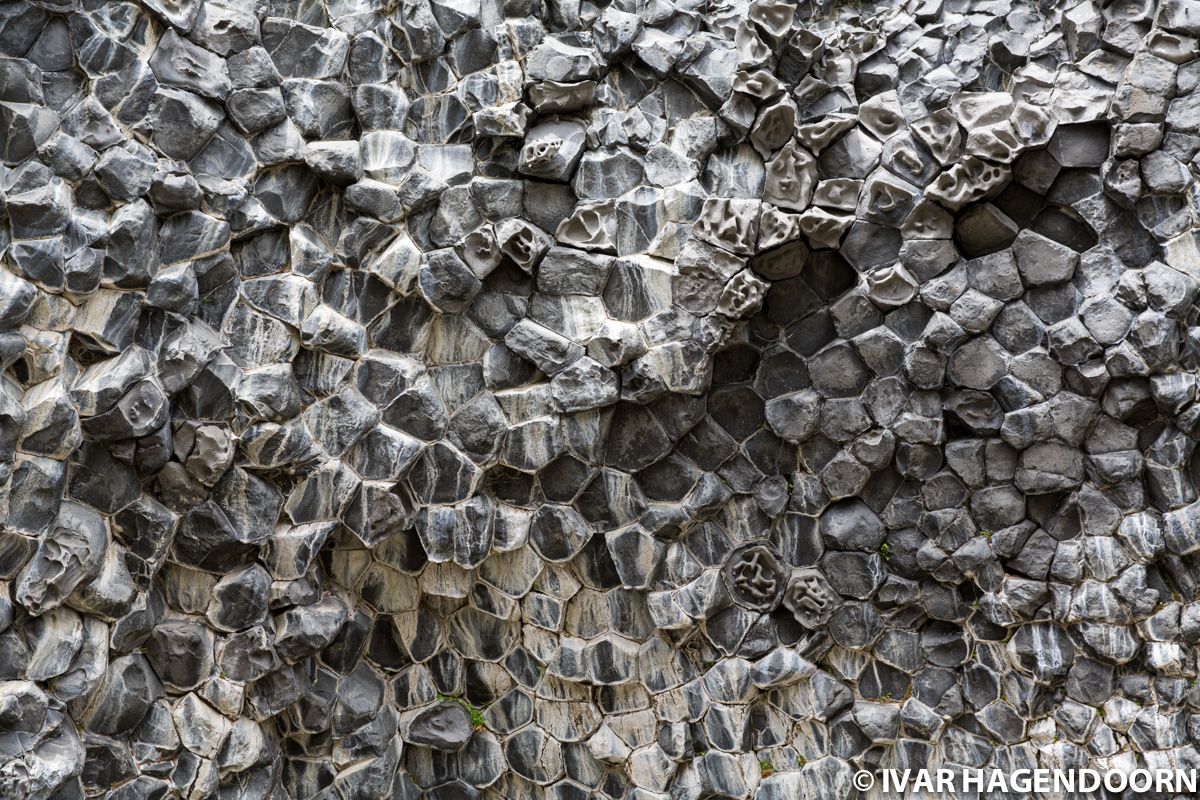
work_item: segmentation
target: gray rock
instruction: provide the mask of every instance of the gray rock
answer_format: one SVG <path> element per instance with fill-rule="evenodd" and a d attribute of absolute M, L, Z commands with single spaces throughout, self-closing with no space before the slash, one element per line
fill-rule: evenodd
<path fill-rule="evenodd" d="M 530 541 L 541 556 L 548 561 L 565 561 L 574 557 L 587 543 L 591 537 L 591 532 L 586 521 L 579 513 L 569 506 L 544 505 L 534 514 L 530 527 Z"/>
<path fill-rule="evenodd" d="M 576 123 L 558 122 L 539 125 L 528 130 L 520 155 L 520 168 L 523 173 L 536 177 L 566 182 L 570 179 L 583 153 L 584 141 L 584 129 Z"/>
<path fill-rule="evenodd" d="M 820 529 L 823 537 L 829 546 L 838 549 L 856 549 L 871 552 L 877 550 L 882 543 L 886 533 L 883 524 L 872 510 L 858 499 L 835 504 L 829 507 L 820 519 Z"/>
<path fill-rule="evenodd" d="M 282 17 L 271 17 L 263 22 L 261 29 L 263 46 L 270 55 L 275 68 L 286 78 L 330 78 L 340 73 L 348 55 L 348 37 L 339 30 L 302 24 Z"/>
<path fill-rule="evenodd" d="M 28 681 L 6 681 L 0 684 L 0 720 L 7 730 L 35 734 L 41 732 L 48 710 L 48 699 L 35 683 Z"/>
<path fill-rule="evenodd" d="M 787 582 L 787 576 L 777 554 L 772 548 L 762 545 L 748 545 L 734 551 L 727 559 L 722 569 L 722 575 L 731 597 L 737 603 L 755 611 L 771 611 L 781 602 Z"/>
<path fill-rule="evenodd" d="M 79 723 L 86 729 L 99 734 L 113 736 L 127 733 L 145 720 L 152 705 L 162 695 L 162 689 L 154 672 L 145 658 L 137 653 L 114 659 L 109 665 L 100 683 L 85 701 L 81 701 L 76 713 Z"/>
<path fill-rule="evenodd" d="M 109 540 L 108 528 L 105 519 L 89 507 L 66 501 L 57 509 L 58 517 L 39 541 L 37 550 L 17 580 L 16 599 L 32 614 L 39 615 L 61 604 L 76 587 L 99 572 Z"/>
<path fill-rule="evenodd" d="M 328 141 L 326 142 L 312 142 L 306 145 L 304 155 L 305 162 L 318 177 L 341 186 L 347 186 L 359 180 L 364 173 L 360 159 L 358 143 L 351 141 Z"/>
<path fill-rule="evenodd" d="M 1002 250 L 1012 244 L 1018 233 L 1018 226 L 1007 215 L 990 203 L 984 202 L 971 207 L 958 218 L 955 225 L 955 233 L 966 256 L 984 255 Z"/>
<path fill-rule="evenodd" d="M 228 69 L 223 59 L 181 37 L 173 30 L 168 30 L 159 41 L 158 45 L 148 63 L 158 81 L 162 84 L 192 91 L 202 96 L 222 101 L 229 92 L 231 85 Z"/>
<path fill-rule="evenodd" d="M 194 688 L 210 676 L 214 663 L 213 651 L 214 635 L 202 622 L 182 619 L 166 621 L 157 625 L 151 634 L 146 649 L 147 657 L 157 674 L 166 685 L 184 691 Z"/>
<path fill-rule="evenodd" d="M 446 700 L 416 713 L 406 725 L 405 739 L 412 744 L 444 751 L 454 751 L 462 749 L 472 735 L 469 715 L 460 703 Z"/>
<path fill-rule="evenodd" d="M 617 402 L 619 395 L 617 375 L 591 358 L 585 356 L 576 360 L 564 369 L 556 374 L 551 381 L 551 392 L 559 408 L 565 413 L 569 413 L 606 406 Z"/>
<path fill-rule="evenodd" d="M 947 375 L 950 379 L 959 385 L 973 389 L 986 390 L 992 388 L 1006 373 L 1006 355 L 995 340 L 988 336 L 981 336 L 971 340 L 956 349 L 949 359 Z"/>
<path fill-rule="evenodd" d="M 1040 494 L 1069 489 L 1079 486 L 1083 476 L 1082 454 L 1078 450 L 1057 442 L 1045 442 L 1033 445 L 1021 453 L 1016 474 L 1016 485 L 1023 491 L 1033 494 Z"/>
<path fill-rule="evenodd" d="M 198 153 L 216 131 L 224 115 L 218 106 L 187 91 L 162 87 L 155 95 L 150 111 L 154 126 L 153 142 L 162 153 L 170 158 L 189 160 Z"/>
<path fill-rule="evenodd" d="M 1025 283 L 1032 286 L 1069 280 L 1073 275 L 1079 260 L 1078 254 L 1067 247 L 1031 231 L 1021 231 L 1013 245 L 1013 251 L 1018 268 Z"/>
<path fill-rule="evenodd" d="M 275 617 L 275 650 L 284 662 L 294 662 L 321 649 L 332 641 L 346 621 L 347 609 L 344 603 L 335 596 L 329 596 L 311 605 L 295 607 Z"/>
<path fill-rule="evenodd" d="M 558 373 L 582 356 L 582 347 L 576 343 L 535 322 L 525 319 L 517 323 L 506 335 L 504 341 L 512 351 L 533 363 L 544 372 L 550 375 Z"/>
<path fill-rule="evenodd" d="M 548 37 L 533 49 L 528 55 L 525 69 L 529 77 L 538 81 L 550 81 L 570 83 L 598 77 L 602 62 L 598 53 L 589 49 L 570 45 L 554 37 Z"/>
<path fill-rule="evenodd" d="M 1009 770 L 1059 763 L 1104 769 L 1136 752 L 1152 767 L 1189 761 L 1190 648 L 1199 638 L 1192 435 L 1200 430 L 1193 305 L 1200 290 L 1190 192 L 1200 126 L 1199 21 L 1185 2 L 1115 9 L 1082 3 L 1053 14 L 926 2 L 897 11 L 757 2 L 722 13 L 660 4 L 479 6 L 452 0 L 375 4 L 147 0 L 143 7 L 51 1 L 0 6 L 0 372 L 0 726 L 13 731 L 0 759 L 0 795 L 36 798 L 541 796 L 850 797 L 854 770 L 951 762 Z"/>
<path fill-rule="evenodd" d="M 1032 675 L 1035 679 L 1046 682 L 1051 682 L 1063 678 L 1070 669 L 1074 661 L 1074 649 L 1061 628 L 1048 623 L 1032 623 L 1020 627 L 1007 647 L 1021 669 Z"/>

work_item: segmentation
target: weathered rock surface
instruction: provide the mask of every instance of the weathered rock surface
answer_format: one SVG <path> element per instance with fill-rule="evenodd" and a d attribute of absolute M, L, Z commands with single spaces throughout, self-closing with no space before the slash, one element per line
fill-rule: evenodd
<path fill-rule="evenodd" d="M 0 4 L 0 794 L 34 800 L 542 798 L 851 798 L 854 771 L 887 766 L 1190 768 L 1200 756 L 1196 647 L 1200 640 L 1200 325 L 1200 241 L 1195 180 L 1200 163 L 1200 16 L 1190 2 L 991 2 L 483 3 L 463 1 L 30 0 Z"/>

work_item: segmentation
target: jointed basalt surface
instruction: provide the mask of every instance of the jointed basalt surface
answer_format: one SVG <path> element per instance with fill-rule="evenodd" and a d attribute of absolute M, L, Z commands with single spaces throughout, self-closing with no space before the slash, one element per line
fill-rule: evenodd
<path fill-rule="evenodd" d="M 1200 768 L 1200 559 L 1197 171 L 1200 146 L 1200 6 L 1181 0 L 1023 4 L 921 0 L 900 4 L 618 2 L 283 0 L 28 0 L 0 4 L 0 797 L 40 800 L 542 798 L 845 798 L 860 767 Z"/>

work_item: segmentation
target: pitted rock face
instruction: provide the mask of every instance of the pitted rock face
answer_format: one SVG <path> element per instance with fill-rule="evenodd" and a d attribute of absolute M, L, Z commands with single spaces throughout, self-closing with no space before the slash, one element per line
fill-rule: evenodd
<path fill-rule="evenodd" d="M 717 306 L 719 313 L 734 320 L 749 316 L 760 308 L 768 285 L 748 270 L 743 270 L 732 277 L 723 290 Z"/>
<path fill-rule="evenodd" d="M 772 611 L 780 602 L 787 582 L 787 577 L 776 553 L 770 547 L 763 545 L 747 545 L 733 552 L 728 558 L 722 570 L 724 578 L 734 601 L 754 611 Z"/>
<path fill-rule="evenodd" d="M 797 622 L 807 628 L 815 630 L 828 623 L 830 618 L 840 603 L 840 598 L 817 569 L 798 569 L 792 571 L 782 598 L 782 603 L 794 616 Z"/>
<path fill-rule="evenodd" d="M 1200 763 L 1194 644 L 1200 640 L 1200 381 L 1200 262 L 1195 183 L 1200 147 L 1200 22 L 1188 1 L 999 3 L 740 0 L 722 4 L 336 0 L 20 0 L 0 6 L 0 729 L 18 732 L 0 754 L 0 795 L 40 800 L 161 798 L 415 800 L 419 797 L 849 798 L 853 771 L 885 764 L 1018 768 Z"/>

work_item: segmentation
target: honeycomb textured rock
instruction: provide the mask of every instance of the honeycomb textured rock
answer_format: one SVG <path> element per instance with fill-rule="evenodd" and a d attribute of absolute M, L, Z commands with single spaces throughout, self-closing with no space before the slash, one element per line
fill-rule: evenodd
<path fill-rule="evenodd" d="M 851 799 L 853 772 L 892 767 L 1167 769 L 1200 765 L 1200 454 L 1200 190 L 1200 12 L 1193 0 L 726 0 L 6 0 L 0 12 L 0 797 L 33 800 L 560 800 Z"/>

